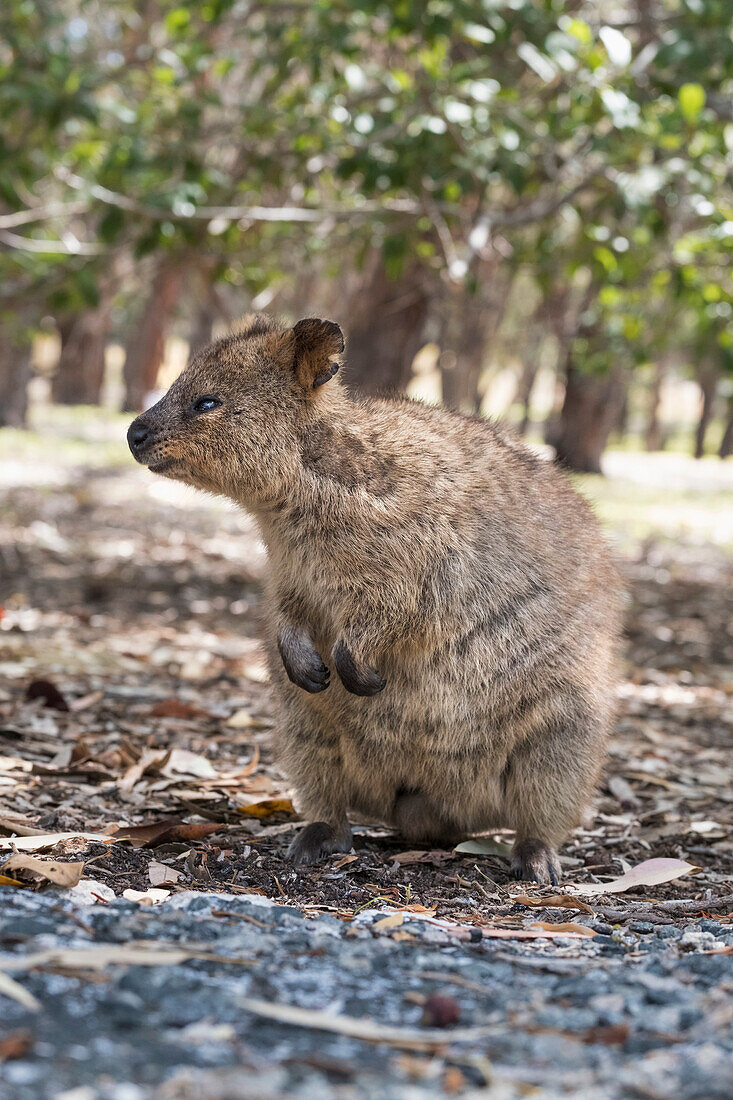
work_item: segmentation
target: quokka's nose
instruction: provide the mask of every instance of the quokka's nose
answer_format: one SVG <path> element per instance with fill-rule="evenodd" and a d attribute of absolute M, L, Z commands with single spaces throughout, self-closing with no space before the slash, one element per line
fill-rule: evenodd
<path fill-rule="evenodd" d="M 146 425 L 138 418 L 131 424 L 127 434 L 128 445 L 134 455 L 140 452 L 149 436 L 149 431 Z"/>

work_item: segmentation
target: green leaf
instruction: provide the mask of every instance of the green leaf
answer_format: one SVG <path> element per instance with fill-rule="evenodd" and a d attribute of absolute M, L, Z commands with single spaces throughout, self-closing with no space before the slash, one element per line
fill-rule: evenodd
<path fill-rule="evenodd" d="M 187 8 L 181 7 L 171 11 L 166 15 L 165 20 L 166 28 L 170 34 L 180 34 L 188 28 L 190 21 L 190 14 Z"/>
<path fill-rule="evenodd" d="M 679 90 L 678 96 L 680 107 L 685 118 L 689 123 L 693 123 L 697 121 L 704 106 L 706 101 L 706 95 L 705 90 L 700 84 L 694 83 L 685 83 Z"/>

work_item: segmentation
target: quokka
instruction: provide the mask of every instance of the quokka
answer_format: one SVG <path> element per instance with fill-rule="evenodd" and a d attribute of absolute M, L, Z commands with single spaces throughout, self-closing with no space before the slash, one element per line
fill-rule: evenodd
<path fill-rule="evenodd" d="M 560 470 L 541 460 L 496 424 L 403 399 L 365 399 L 348 392 L 337 376 L 345 346 L 340 328 L 333 322 L 306 318 L 291 328 L 257 315 L 237 334 L 220 339 L 196 355 L 162 400 L 132 423 L 127 437 L 134 457 L 154 472 L 233 499 L 256 518 L 268 551 L 266 643 L 277 716 L 277 748 L 309 822 L 288 849 L 293 861 L 307 864 L 352 847 L 349 814 L 381 820 L 411 842 L 444 844 L 494 827 L 516 830 L 512 868 L 517 878 L 556 882 L 560 874 L 557 847 L 577 823 L 597 780 L 611 721 L 615 653 L 620 629 L 622 585 L 591 511 Z"/>

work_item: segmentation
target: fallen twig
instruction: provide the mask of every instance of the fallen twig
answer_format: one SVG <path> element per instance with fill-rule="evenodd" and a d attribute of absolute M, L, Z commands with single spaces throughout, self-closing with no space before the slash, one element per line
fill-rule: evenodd
<path fill-rule="evenodd" d="M 432 1051 L 441 1049 L 453 1042 L 470 1042 L 498 1032 L 495 1024 L 469 1028 L 445 1029 L 424 1029 L 401 1027 L 384 1024 L 370 1018 L 358 1018 L 343 1016 L 293 1005 L 282 1005 L 251 998 L 243 998 L 238 1002 L 242 1008 L 256 1015 L 294 1026 L 340 1034 L 364 1041 L 412 1050 Z"/>

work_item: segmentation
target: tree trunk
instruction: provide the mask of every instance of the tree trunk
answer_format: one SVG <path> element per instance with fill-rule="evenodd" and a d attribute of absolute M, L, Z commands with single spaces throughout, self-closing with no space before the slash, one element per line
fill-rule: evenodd
<path fill-rule="evenodd" d="M 460 287 L 448 293 L 448 314 L 446 318 L 441 339 L 442 351 L 439 361 L 441 376 L 443 405 L 468 413 L 476 413 L 480 405 L 480 382 L 484 364 L 488 323 L 488 309 L 482 309 L 483 303 Z"/>
<path fill-rule="evenodd" d="M 528 338 L 522 349 L 522 361 L 521 372 L 514 400 L 522 407 L 522 418 L 518 426 L 519 433 L 524 436 L 529 431 L 531 420 L 531 404 L 532 394 L 539 371 L 546 334 L 547 325 L 544 317 L 548 311 L 547 306 L 543 304 L 538 311 L 536 320 L 530 326 Z"/>
<path fill-rule="evenodd" d="M 52 396 L 55 403 L 69 405 L 100 405 L 105 369 L 105 354 L 109 323 L 109 306 L 103 305 L 96 309 L 86 310 L 61 320 L 58 325 L 61 341 L 61 349 L 57 370 L 52 382 Z"/>
<path fill-rule="evenodd" d="M 147 397 L 155 387 L 159 368 L 164 354 L 166 333 L 177 302 L 183 273 L 182 260 L 163 263 L 157 271 L 135 335 L 128 348 L 124 366 L 125 397 L 123 411 L 136 412 L 143 408 Z"/>
<path fill-rule="evenodd" d="M 724 432 L 719 449 L 719 457 L 722 459 L 729 457 L 733 452 L 733 394 L 728 399 L 727 415 Z"/>
<path fill-rule="evenodd" d="M 23 427 L 26 419 L 28 404 L 27 388 L 30 377 L 30 348 L 14 341 L 4 334 L 0 339 L 0 427 Z"/>
<path fill-rule="evenodd" d="M 386 390 L 404 390 L 410 381 L 412 362 L 420 346 L 430 298 L 427 280 L 423 271 L 415 264 L 395 280 L 387 275 L 381 255 L 375 253 L 368 263 L 365 277 L 351 299 L 346 313 L 349 318 L 346 379 L 354 388 L 371 394 Z"/>
<path fill-rule="evenodd" d="M 569 363 L 567 370 L 565 396 L 554 440 L 556 451 L 556 461 L 571 470 L 579 472 L 602 473 L 600 461 L 610 433 L 617 419 L 619 407 L 625 390 L 625 382 L 622 368 L 616 368 L 601 376 L 584 374 Z"/>
<path fill-rule="evenodd" d="M 698 459 L 704 456 L 705 450 L 705 440 L 708 428 L 713 415 L 718 383 L 719 373 L 715 367 L 708 367 L 700 370 L 698 377 L 702 398 L 699 418 L 695 435 L 694 457 Z"/>
<path fill-rule="evenodd" d="M 517 392 L 517 400 L 522 408 L 522 418 L 518 426 L 519 433 L 524 436 L 529 430 L 531 418 L 531 404 L 532 394 L 539 369 L 539 348 L 531 347 L 526 355 L 522 365 L 522 371 Z"/>
<path fill-rule="evenodd" d="M 217 319 L 217 312 L 214 302 L 209 296 L 201 300 L 194 312 L 188 338 L 190 356 L 195 354 L 204 347 L 211 342 L 214 325 Z"/>
<path fill-rule="evenodd" d="M 554 448 L 559 437 L 561 417 L 566 388 L 566 376 L 569 363 L 572 335 L 577 327 L 579 315 L 583 307 L 579 305 L 575 309 L 571 288 L 564 283 L 553 289 L 543 304 L 541 316 L 546 327 L 554 336 L 556 343 L 552 403 L 543 426 L 543 434 L 545 443 Z"/>
<path fill-rule="evenodd" d="M 646 451 L 650 452 L 662 450 L 664 444 L 662 427 L 660 417 L 661 395 L 666 373 L 666 364 L 662 361 L 658 361 L 655 366 L 653 379 L 649 396 L 648 416 L 644 439 Z"/>
<path fill-rule="evenodd" d="M 626 436 L 628 430 L 629 414 L 630 412 L 628 386 L 624 386 L 622 394 L 620 398 L 612 430 L 616 434 L 622 439 Z"/>
<path fill-rule="evenodd" d="M 485 364 L 488 344 L 501 325 L 512 284 L 511 276 L 501 272 L 497 260 L 483 260 L 476 271 L 478 290 L 472 294 L 464 283 L 450 287 L 444 297 L 445 308 L 440 342 L 442 353 L 439 362 L 441 372 L 443 404 L 467 413 L 477 413 L 481 404 L 480 382 Z"/>

